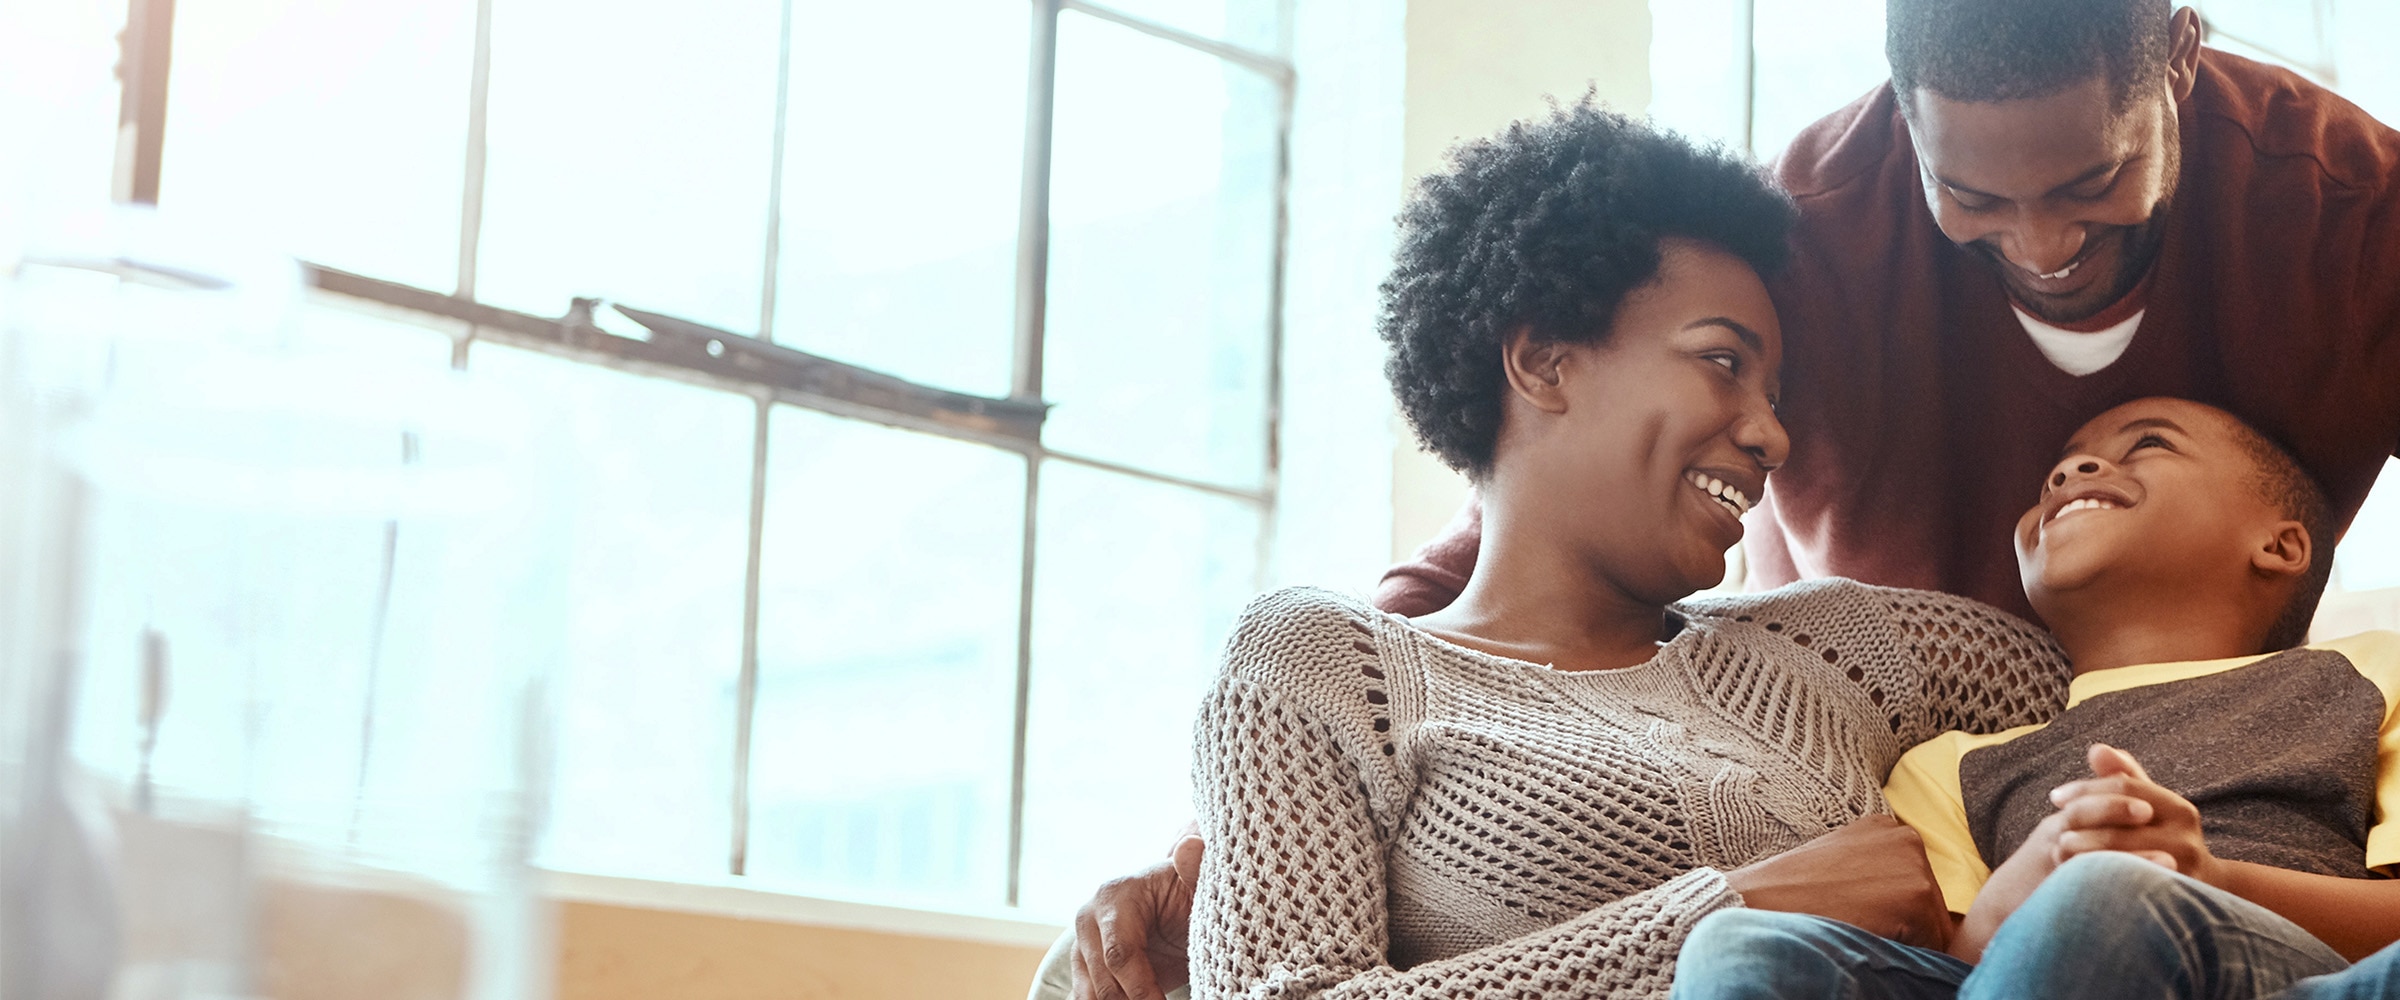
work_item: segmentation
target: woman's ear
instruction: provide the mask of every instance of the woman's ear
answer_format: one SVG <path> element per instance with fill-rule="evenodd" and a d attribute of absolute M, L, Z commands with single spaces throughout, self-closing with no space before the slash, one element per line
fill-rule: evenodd
<path fill-rule="evenodd" d="M 1503 368 L 1512 391 L 1518 398 L 1544 412 L 1563 413 L 1567 408 L 1561 369 L 1567 355 L 1567 345 L 1534 336 L 1528 325 L 1521 325 L 1506 335 L 1502 348 Z"/>
<path fill-rule="evenodd" d="M 2307 529 L 2301 522 L 2287 520 L 2274 523 L 2264 544 L 2254 549 L 2252 559 L 2254 571 L 2269 577 L 2300 577 L 2309 570 L 2315 554 Z"/>

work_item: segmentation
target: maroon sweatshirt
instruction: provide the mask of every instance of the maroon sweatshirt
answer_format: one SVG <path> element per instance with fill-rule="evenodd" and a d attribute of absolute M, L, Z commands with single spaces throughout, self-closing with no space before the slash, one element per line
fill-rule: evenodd
<path fill-rule="evenodd" d="M 1756 588 L 1827 575 L 1966 595 L 2030 617 L 2013 554 L 2012 530 L 2070 433 L 2096 414 L 2135 397 L 2180 396 L 2224 407 L 2287 445 L 2326 488 L 2345 527 L 2400 440 L 2400 136 L 2345 100 L 2284 70 L 2204 49 L 2194 91 L 2181 113 L 2182 173 L 2147 290 L 2147 311 L 2121 358 L 2081 378 L 2054 367 L 2020 325 L 1991 266 L 1943 237 L 1926 206 L 1910 139 L 1888 84 L 1813 125 L 1792 142 L 1776 171 L 1801 208 L 1792 264 L 1770 284 L 1787 344 L 1782 411 L 1794 448 L 1750 520 L 1746 542 Z M 1376 603 L 1407 615 L 1446 606 L 1473 567 L 1480 518 L 1462 517 L 1412 561 L 1388 571 Z"/>

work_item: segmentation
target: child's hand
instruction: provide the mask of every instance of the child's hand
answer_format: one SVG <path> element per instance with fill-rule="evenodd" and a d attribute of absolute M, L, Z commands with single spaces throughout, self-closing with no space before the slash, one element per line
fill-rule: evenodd
<path fill-rule="evenodd" d="M 2210 884 L 2221 884 L 2221 864 L 2206 849 L 2197 809 L 2188 800 L 2151 780 L 2132 755 L 2104 744 L 2092 744 L 2087 755 L 2095 777 L 2054 788 L 2049 798 L 2060 811 L 2049 819 L 2059 824 L 2053 859 L 2056 864 L 2081 854 L 2097 851 L 2128 852 Z"/>

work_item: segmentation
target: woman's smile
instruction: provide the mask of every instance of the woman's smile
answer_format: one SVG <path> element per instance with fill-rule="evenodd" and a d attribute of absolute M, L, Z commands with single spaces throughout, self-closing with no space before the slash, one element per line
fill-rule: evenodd
<path fill-rule="evenodd" d="M 1692 470 L 1687 473 L 1687 481 L 1695 488 L 1705 493 L 1720 506 L 1729 511 L 1737 520 L 1748 512 L 1754 504 L 1747 492 L 1706 471 Z"/>

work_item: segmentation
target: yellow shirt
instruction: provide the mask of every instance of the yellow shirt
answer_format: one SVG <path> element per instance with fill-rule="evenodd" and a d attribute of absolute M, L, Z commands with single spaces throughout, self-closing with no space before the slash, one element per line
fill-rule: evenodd
<path fill-rule="evenodd" d="M 1961 780 L 1962 762 L 1973 751 L 2004 746 L 2078 717 L 2077 732 L 2091 731 L 2093 721 L 2105 723 L 2115 701 L 2084 707 L 2086 702 L 2105 695 L 2149 689 L 2218 675 L 2286 654 L 2265 654 L 2222 660 L 2146 664 L 2089 673 L 2073 679 L 2066 710 L 2054 721 L 1982 736 L 1950 731 L 1910 750 L 1898 761 L 1884 792 L 1894 815 L 1921 834 L 1932 869 L 1952 912 L 1965 913 L 1990 875 L 1991 866 L 1980 852 Z M 2377 631 L 2303 647 L 2338 654 L 2382 696 L 2380 726 L 2375 728 L 2372 822 L 2364 838 L 2364 867 L 2383 872 L 2400 858 L 2400 744 L 2400 633 Z M 2227 730 L 2222 720 L 2194 719 L 2188 725 L 2209 728 L 2186 733 L 2185 739 L 2207 741 Z M 2159 763 L 2144 758 L 2144 765 L 2161 783 L 2188 795 L 2186 789 L 2160 775 Z M 2091 734 L 2118 746 L 2104 725 Z M 2210 812 L 2201 802 L 2205 826 Z M 2140 748 L 2124 747 L 2141 759 Z"/>

